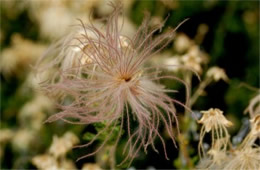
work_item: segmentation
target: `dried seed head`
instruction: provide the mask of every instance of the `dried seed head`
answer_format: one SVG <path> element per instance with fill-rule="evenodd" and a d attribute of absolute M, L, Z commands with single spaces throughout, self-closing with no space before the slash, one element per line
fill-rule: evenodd
<path fill-rule="evenodd" d="M 232 123 L 225 118 L 222 111 L 216 108 L 216 109 L 210 108 L 212 109 L 210 109 L 206 111 L 201 111 L 203 114 L 202 118 L 197 122 L 203 124 L 201 130 L 200 134 L 199 151 L 200 156 L 201 154 L 201 149 L 204 155 L 206 154 L 202 145 L 205 134 L 211 131 L 211 138 L 212 142 L 211 146 L 215 146 L 215 145 L 219 147 L 219 150 L 223 149 L 225 150 L 227 146 L 227 144 L 229 140 L 229 134 L 226 128 L 232 125 Z M 216 141 L 221 141 L 221 147 L 218 146 L 220 145 L 217 145 Z"/>
<path fill-rule="evenodd" d="M 46 154 L 42 154 L 44 155 L 38 155 L 32 158 L 32 162 L 38 169 L 45 170 L 51 170 L 68 169 L 77 169 L 72 161 L 65 158 L 58 160 L 54 157 L 52 155 Z"/>
<path fill-rule="evenodd" d="M 218 67 L 212 67 L 207 71 L 206 76 L 213 79 L 213 80 L 217 82 L 218 81 L 222 79 L 222 80 L 227 81 L 228 81 L 228 78 L 225 72 L 225 70 Z"/>
<path fill-rule="evenodd" d="M 189 49 L 192 45 L 193 42 L 192 42 L 187 35 L 181 33 L 177 35 L 174 43 L 174 48 L 178 53 L 182 53 Z"/>
<path fill-rule="evenodd" d="M 259 147 L 257 148 L 249 148 L 245 149 L 235 152 L 235 156 L 232 157 L 224 162 L 223 163 L 223 168 L 220 169 L 229 170 L 233 169 L 242 170 L 259 170 L 260 164 L 260 149 Z"/>
<path fill-rule="evenodd" d="M 32 158 L 32 162 L 37 168 L 42 169 L 59 169 L 56 167 L 58 167 L 57 163 L 54 157 L 50 155 L 46 154 L 44 155 L 38 155 Z"/>
<path fill-rule="evenodd" d="M 223 161 L 224 160 L 225 160 L 227 156 L 225 151 L 212 148 L 212 149 L 209 150 L 208 153 L 211 157 L 212 155 L 211 161 L 212 159 L 212 164 L 214 164 L 221 165 Z"/>
<path fill-rule="evenodd" d="M 220 165 L 223 161 L 224 160 L 225 160 L 227 156 L 226 154 L 227 150 L 226 149 L 227 140 L 224 136 L 224 138 L 217 139 L 213 146 L 211 148 L 207 153 L 212 157 L 211 160 L 212 158 L 212 163 L 215 164 Z"/>
<path fill-rule="evenodd" d="M 215 109 L 212 108 L 206 111 L 201 111 L 203 114 L 202 118 L 197 122 L 204 125 L 202 126 L 205 126 L 205 131 L 208 132 L 215 128 L 219 126 L 228 127 L 232 126 L 232 122 L 228 121 L 224 116 L 223 113 L 224 112 L 219 109 L 215 108 Z"/>
<path fill-rule="evenodd" d="M 56 136 L 53 137 L 53 140 L 49 150 L 50 153 L 56 158 L 65 156 L 66 153 L 71 150 L 73 146 L 79 142 L 79 139 L 73 133 L 69 132 L 68 132 L 63 135 L 65 136 L 60 137 L 60 138 Z"/>
<path fill-rule="evenodd" d="M 201 65 L 205 63 L 207 63 L 207 58 L 208 58 L 206 54 L 204 52 L 200 51 L 199 47 L 196 45 L 194 45 L 190 47 L 187 53 L 182 56 L 181 59 L 185 66 L 192 68 L 192 69 L 201 74 L 202 72 L 202 67 Z"/>

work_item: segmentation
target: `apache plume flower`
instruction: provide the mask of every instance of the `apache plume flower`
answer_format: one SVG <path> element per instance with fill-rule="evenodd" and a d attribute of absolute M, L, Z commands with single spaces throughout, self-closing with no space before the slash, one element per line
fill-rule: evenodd
<path fill-rule="evenodd" d="M 180 102 L 167 96 L 164 92 L 176 92 L 173 90 L 167 90 L 156 81 L 166 78 L 176 80 L 185 84 L 183 81 L 173 76 L 162 76 L 156 67 L 144 67 L 145 62 L 153 55 L 157 53 L 171 42 L 176 31 L 172 29 L 154 38 L 153 34 L 160 31 L 163 27 L 163 23 L 152 28 L 148 28 L 149 22 L 148 16 L 144 21 L 136 33 L 131 39 L 120 32 L 122 25 L 118 25 L 118 18 L 121 12 L 121 7 L 112 5 L 114 9 L 113 13 L 108 17 L 106 29 L 98 29 L 93 24 L 87 25 L 80 21 L 80 29 L 76 32 L 76 36 L 70 36 L 54 45 L 45 56 L 53 57 L 57 50 L 61 50 L 58 54 L 58 58 L 49 61 L 49 65 L 42 67 L 46 70 L 55 68 L 59 71 L 51 77 L 49 81 L 43 81 L 42 86 L 49 95 L 64 94 L 62 99 L 65 100 L 65 96 L 69 97 L 70 103 L 62 102 L 59 105 L 60 112 L 50 117 L 46 122 L 52 122 L 60 119 L 66 122 L 74 124 L 91 124 L 101 122 L 106 124 L 103 130 L 99 132 L 90 142 L 79 147 L 89 146 L 102 133 L 112 126 L 112 129 L 106 139 L 96 151 L 80 158 L 84 158 L 93 155 L 101 149 L 109 139 L 118 123 L 120 124 L 120 130 L 116 140 L 116 146 L 120 138 L 125 122 L 129 139 L 125 147 L 127 154 L 125 160 L 135 157 L 142 146 L 146 152 L 147 146 L 152 145 L 153 149 L 157 151 L 154 145 L 154 138 L 159 137 L 164 147 L 165 155 L 167 159 L 166 148 L 163 138 L 158 129 L 161 124 L 165 127 L 174 144 L 173 121 L 178 125 L 174 103 L 187 107 Z M 137 122 L 139 126 L 136 128 L 130 127 L 130 120 Z M 74 53 L 69 55 L 65 53 L 75 49 L 79 53 Z M 38 63 L 40 63 L 47 57 L 43 57 Z"/>

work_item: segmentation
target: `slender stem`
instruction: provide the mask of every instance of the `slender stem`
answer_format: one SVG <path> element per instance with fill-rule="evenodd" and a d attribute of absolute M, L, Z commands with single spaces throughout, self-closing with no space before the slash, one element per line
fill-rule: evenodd
<path fill-rule="evenodd" d="M 115 150 L 115 146 L 113 145 L 114 146 L 110 146 L 109 153 L 109 162 L 110 168 L 111 170 L 115 170 L 116 161 Z"/>
<path fill-rule="evenodd" d="M 190 89 L 186 89 L 186 95 L 191 93 L 192 81 L 191 83 L 192 78 L 192 74 L 191 72 L 187 72 L 186 74 L 185 72 L 184 79 L 184 80 L 189 88 Z M 186 119 L 190 116 L 187 114 L 189 114 L 187 109 L 185 109 L 185 119 Z M 191 108 L 191 103 L 190 101 L 186 101 L 186 104 L 188 108 Z M 189 100 L 191 99 L 187 99 L 185 100 Z"/>
<path fill-rule="evenodd" d="M 189 141 L 187 139 L 186 134 L 184 135 L 180 134 L 179 133 L 178 138 L 179 141 L 181 154 L 180 157 L 183 157 L 185 161 L 185 162 L 189 169 L 192 169 L 194 167 L 192 162 L 190 158 L 188 150 L 187 151 Z M 186 166 L 184 164 L 182 168 Z"/>
<path fill-rule="evenodd" d="M 199 86 L 195 92 L 192 96 L 190 100 L 190 107 L 192 107 L 199 97 L 200 96 L 201 96 L 204 91 L 205 88 L 211 83 L 212 79 L 210 78 L 206 78 L 206 79 L 202 81 L 199 85 Z"/>
<path fill-rule="evenodd" d="M 182 121 L 183 123 L 181 127 L 180 127 L 182 132 L 178 136 L 178 138 L 180 146 L 180 150 L 179 155 L 180 153 L 180 158 L 184 158 L 185 162 L 186 163 L 182 164 L 182 168 L 185 168 L 183 167 L 188 166 L 189 169 L 191 169 L 193 168 L 193 164 L 190 158 L 188 150 L 189 140 L 187 140 L 188 136 L 189 125 L 190 123 L 190 118 L 188 110 L 185 110 L 184 117 L 183 116 Z M 186 92 L 187 94 L 191 92 L 191 84 L 192 74 L 190 73 L 185 73 L 184 76 L 184 80 L 187 84 L 189 88 L 190 89 L 186 89 Z M 190 103 L 188 100 L 186 103 L 187 107 L 191 108 L 190 107 Z"/>

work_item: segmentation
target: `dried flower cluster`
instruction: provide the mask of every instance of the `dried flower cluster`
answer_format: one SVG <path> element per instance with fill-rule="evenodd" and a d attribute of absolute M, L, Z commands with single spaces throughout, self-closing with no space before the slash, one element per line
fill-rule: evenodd
<path fill-rule="evenodd" d="M 176 113 L 174 103 L 177 103 L 185 107 L 182 103 L 167 96 L 164 92 L 174 92 L 176 91 L 166 89 L 155 81 L 165 78 L 176 80 L 185 84 L 183 81 L 173 76 L 166 76 L 160 75 L 160 71 L 154 67 L 143 67 L 149 57 L 157 53 L 166 46 L 174 37 L 175 30 L 169 30 L 153 39 L 154 33 L 159 32 L 162 28 L 163 24 L 156 25 L 152 28 L 149 27 L 149 20 L 147 16 L 132 39 L 120 33 L 123 26 L 118 24 L 118 18 L 121 12 L 121 7 L 112 5 L 114 9 L 113 13 L 107 18 L 107 25 L 105 29 L 99 28 L 93 25 L 86 25 L 81 21 L 80 28 L 54 45 L 42 59 L 38 62 L 39 66 L 46 60 L 47 65 L 43 66 L 41 71 L 57 70 L 49 80 L 44 81 L 41 85 L 50 96 L 59 96 L 61 100 L 59 106 L 60 112 L 50 117 L 47 121 L 52 122 L 60 119 L 66 122 L 76 124 L 91 124 L 101 122 L 106 124 L 105 128 L 97 134 L 94 139 L 84 146 L 90 145 L 102 132 L 106 131 L 109 127 L 113 127 L 106 139 L 96 151 L 87 155 L 82 158 L 92 155 L 99 151 L 109 139 L 113 132 L 115 127 L 120 123 L 120 130 L 115 143 L 116 146 L 121 136 L 125 120 L 129 139 L 125 147 L 128 153 L 125 160 L 135 157 L 142 146 L 145 151 L 150 144 L 156 152 L 157 150 L 154 145 L 154 138 L 159 137 L 163 145 L 165 153 L 165 157 L 167 158 L 165 143 L 162 136 L 157 129 L 163 124 L 174 144 L 173 122 L 177 123 Z M 138 128 L 130 127 L 130 120 L 138 121 Z"/>
<path fill-rule="evenodd" d="M 198 168 L 201 169 L 223 169 L 228 170 L 232 169 L 245 170 L 258 170 L 260 166 L 260 149 L 259 144 L 255 143 L 257 139 L 260 135 L 260 115 L 257 114 L 250 120 L 251 124 L 251 129 L 247 136 L 244 139 L 241 144 L 235 147 L 234 148 L 231 144 L 229 150 L 227 147 L 227 143 L 229 142 L 229 138 L 218 138 L 214 139 L 214 135 L 212 140 L 211 147 L 207 153 L 207 155 L 205 154 L 199 163 Z M 220 124 L 222 121 L 222 125 L 217 126 L 224 128 L 232 124 L 226 120 L 222 113 L 215 109 L 211 109 L 205 113 L 214 113 L 212 112 L 218 113 L 218 117 L 211 114 L 211 121 L 206 121 L 210 115 L 204 118 L 205 112 L 200 122 L 203 123 L 208 131 L 212 131 L 213 135 L 213 128 L 216 124 Z M 225 129 L 224 131 L 227 137 L 229 136 L 228 132 Z M 204 132 L 202 130 L 200 135 L 204 136 Z M 200 147 L 202 144 L 202 137 L 200 140 Z M 214 124 L 213 119 L 216 119 Z M 208 129 L 206 126 L 207 123 Z"/>
<path fill-rule="evenodd" d="M 51 169 L 55 170 L 64 169 L 76 169 L 74 163 L 70 160 L 65 158 L 67 152 L 71 150 L 73 146 L 79 142 L 79 140 L 76 135 L 70 132 L 66 132 L 62 137 L 53 136 L 53 140 L 48 153 L 40 155 L 38 155 L 32 158 L 32 163 L 38 168 L 42 170 L 47 170 Z"/>

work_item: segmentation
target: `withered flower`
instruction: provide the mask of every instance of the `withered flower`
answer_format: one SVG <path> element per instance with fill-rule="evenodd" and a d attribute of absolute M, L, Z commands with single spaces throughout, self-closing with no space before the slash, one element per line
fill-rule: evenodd
<path fill-rule="evenodd" d="M 202 153 L 205 155 L 203 147 L 202 148 L 203 139 L 206 133 L 211 132 L 211 138 L 212 146 L 219 145 L 215 143 L 218 141 L 221 141 L 221 148 L 217 149 L 219 150 L 223 147 L 224 151 L 226 149 L 228 141 L 229 141 L 229 134 L 227 130 L 227 127 L 229 127 L 233 124 L 231 122 L 227 120 L 220 109 L 215 108 L 215 109 L 212 108 L 206 111 L 201 111 L 203 114 L 202 118 L 197 122 L 201 124 L 202 124 L 201 132 L 200 133 L 199 149 L 199 153 L 201 156 L 201 151 L 202 149 Z"/>

